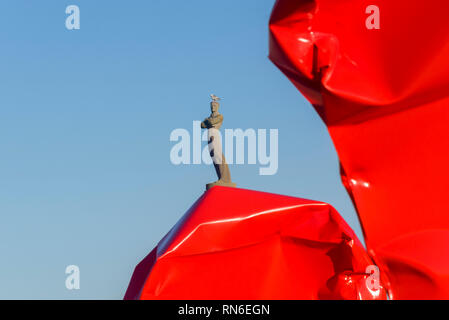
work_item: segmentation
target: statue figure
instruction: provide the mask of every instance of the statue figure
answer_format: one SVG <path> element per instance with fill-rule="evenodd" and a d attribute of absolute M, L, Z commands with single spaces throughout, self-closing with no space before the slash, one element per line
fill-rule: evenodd
<path fill-rule="evenodd" d="M 231 181 L 230 171 L 222 151 L 221 136 L 219 130 L 223 121 L 223 115 L 218 112 L 220 98 L 212 94 L 211 96 L 212 100 L 210 104 L 211 111 L 211 115 L 201 123 L 201 128 L 204 128 L 208 130 L 208 142 L 209 152 L 212 159 L 215 170 L 218 177 L 217 181 L 206 185 L 206 191 L 215 185 L 233 187 L 237 185 Z"/>

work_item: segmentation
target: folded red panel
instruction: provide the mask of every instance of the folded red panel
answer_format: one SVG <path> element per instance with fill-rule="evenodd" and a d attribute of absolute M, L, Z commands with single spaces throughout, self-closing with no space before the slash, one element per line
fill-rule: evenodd
<path fill-rule="evenodd" d="M 270 58 L 312 104 L 328 127 L 340 159 L 342 180 L 352 198 L 360 218 L 369 252 L 388 279 L 385 283 L 392 299 L 449 299 L 449 174 L 449 20 L 447 16 L 449 5 L 448 0 L 407 1 L 376 0 L 369 3 L 363 0 L 277 0 L 270 21 Z"/>
<path fill-rule="evenodd" d="M 382 299 L 386 297 L 385 291 L 377 279 L 373 263 L 352 230 L 332 207 L 325 203 L 249 190 L 216 186 L 205 192 L 144 260 L 136 268 L 124 299 Z"/>

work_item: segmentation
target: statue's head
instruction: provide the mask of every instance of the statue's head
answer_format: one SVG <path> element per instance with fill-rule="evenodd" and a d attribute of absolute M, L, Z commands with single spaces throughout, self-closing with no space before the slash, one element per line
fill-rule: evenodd
<path fill-rule="evenodd" d="M 210 103 L 211 111 L 212 112 L 218 112 L 219 106 L 220 106 L 218 102 L 217 101 L 213 101 Z"/>

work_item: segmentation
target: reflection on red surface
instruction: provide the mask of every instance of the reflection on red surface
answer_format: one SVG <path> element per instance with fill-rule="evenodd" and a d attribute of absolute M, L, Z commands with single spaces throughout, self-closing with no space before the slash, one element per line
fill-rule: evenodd
<path fill-rule="evenodd" d="M 160 242 L 157 246 L 136 268 L 124 299 L 385 299 L 386 295 L 382 286 L 370 286 L 370 276 L 366 268 L 373 263 L 351 229 L 330 205 L 320 202 L 248 190 L 216 186 L 205 192 L 184 216 Z"/>
<path fill-rule="evenodd" d="M 371 3 L 360 0 L 277 0 L 270 21 L 270 58 L 313 105 L 328 127 L 340 159 L 342 180 L 353 200 L 362 224 L 369 252 L 380 268 L 391 297 L 395 299 L 449 299 L 449 162 L 449 20 L 447 16 L 449 5 L 448 0 L 406 1 L 377 0 Z M 368 30 L 365 25 L 366 7 L 370 4 L 378 5 L 380 12 L 380 29 Z"/>

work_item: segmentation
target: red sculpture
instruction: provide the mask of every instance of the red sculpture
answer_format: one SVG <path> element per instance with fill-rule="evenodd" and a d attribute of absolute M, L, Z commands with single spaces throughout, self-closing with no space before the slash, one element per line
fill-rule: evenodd
<path fill-rule="evenodd" d="M 369 5 L 363 0 L 277 0 L 270 20 L 270 58 L 312 104 L 328 127 L 340 159 L 342 180 L 354 203 L 363 227 L 368 254 L 352 231 L 333 208 L 325 203 L 240 189 L 214 187 L 204 194 L 146 258 L 137 266 L 124 299 L 386 299 L 384 285 L 391 299 L 449 299 L 449 202 L 445 198 L 449 192 L 449 97 L 449 21 L 446 17 L 449 4 L 446 0 L 406 1 L 377 0 Z M 380 266 L 380 283 L 374 265 Z"/>
<path fill-rule="evenodd" d="M 325 203 L 274 194 L 234 188 L 216 186 L 205 192 L 184 216 L 160 242 L 157 246 L 136 268 L 124 299 L 386 299 L 386 294 L 376 275 L 371 273 L 375 268 L 372 261 L 351 229 L 331 206 Z"/>
<path fill-rule="evenodd" d="M 449 2 L 444 0 L 406 1 L 377 0 L 370 3 L 360 0 L 277 0 L 270 21 L 270 58 L 312 104 L 328 127 L 340 160 L 342 181 L 352 198 L 362 224 L 369 254 L 380 268 L 382 277 L 392 299 L 449 299 L 449 202 L 446 198 L 449 194 L 449 20 L 447 16 Z M 377 25 L 370 29 L 371 19 L 377 19 Z"/>

